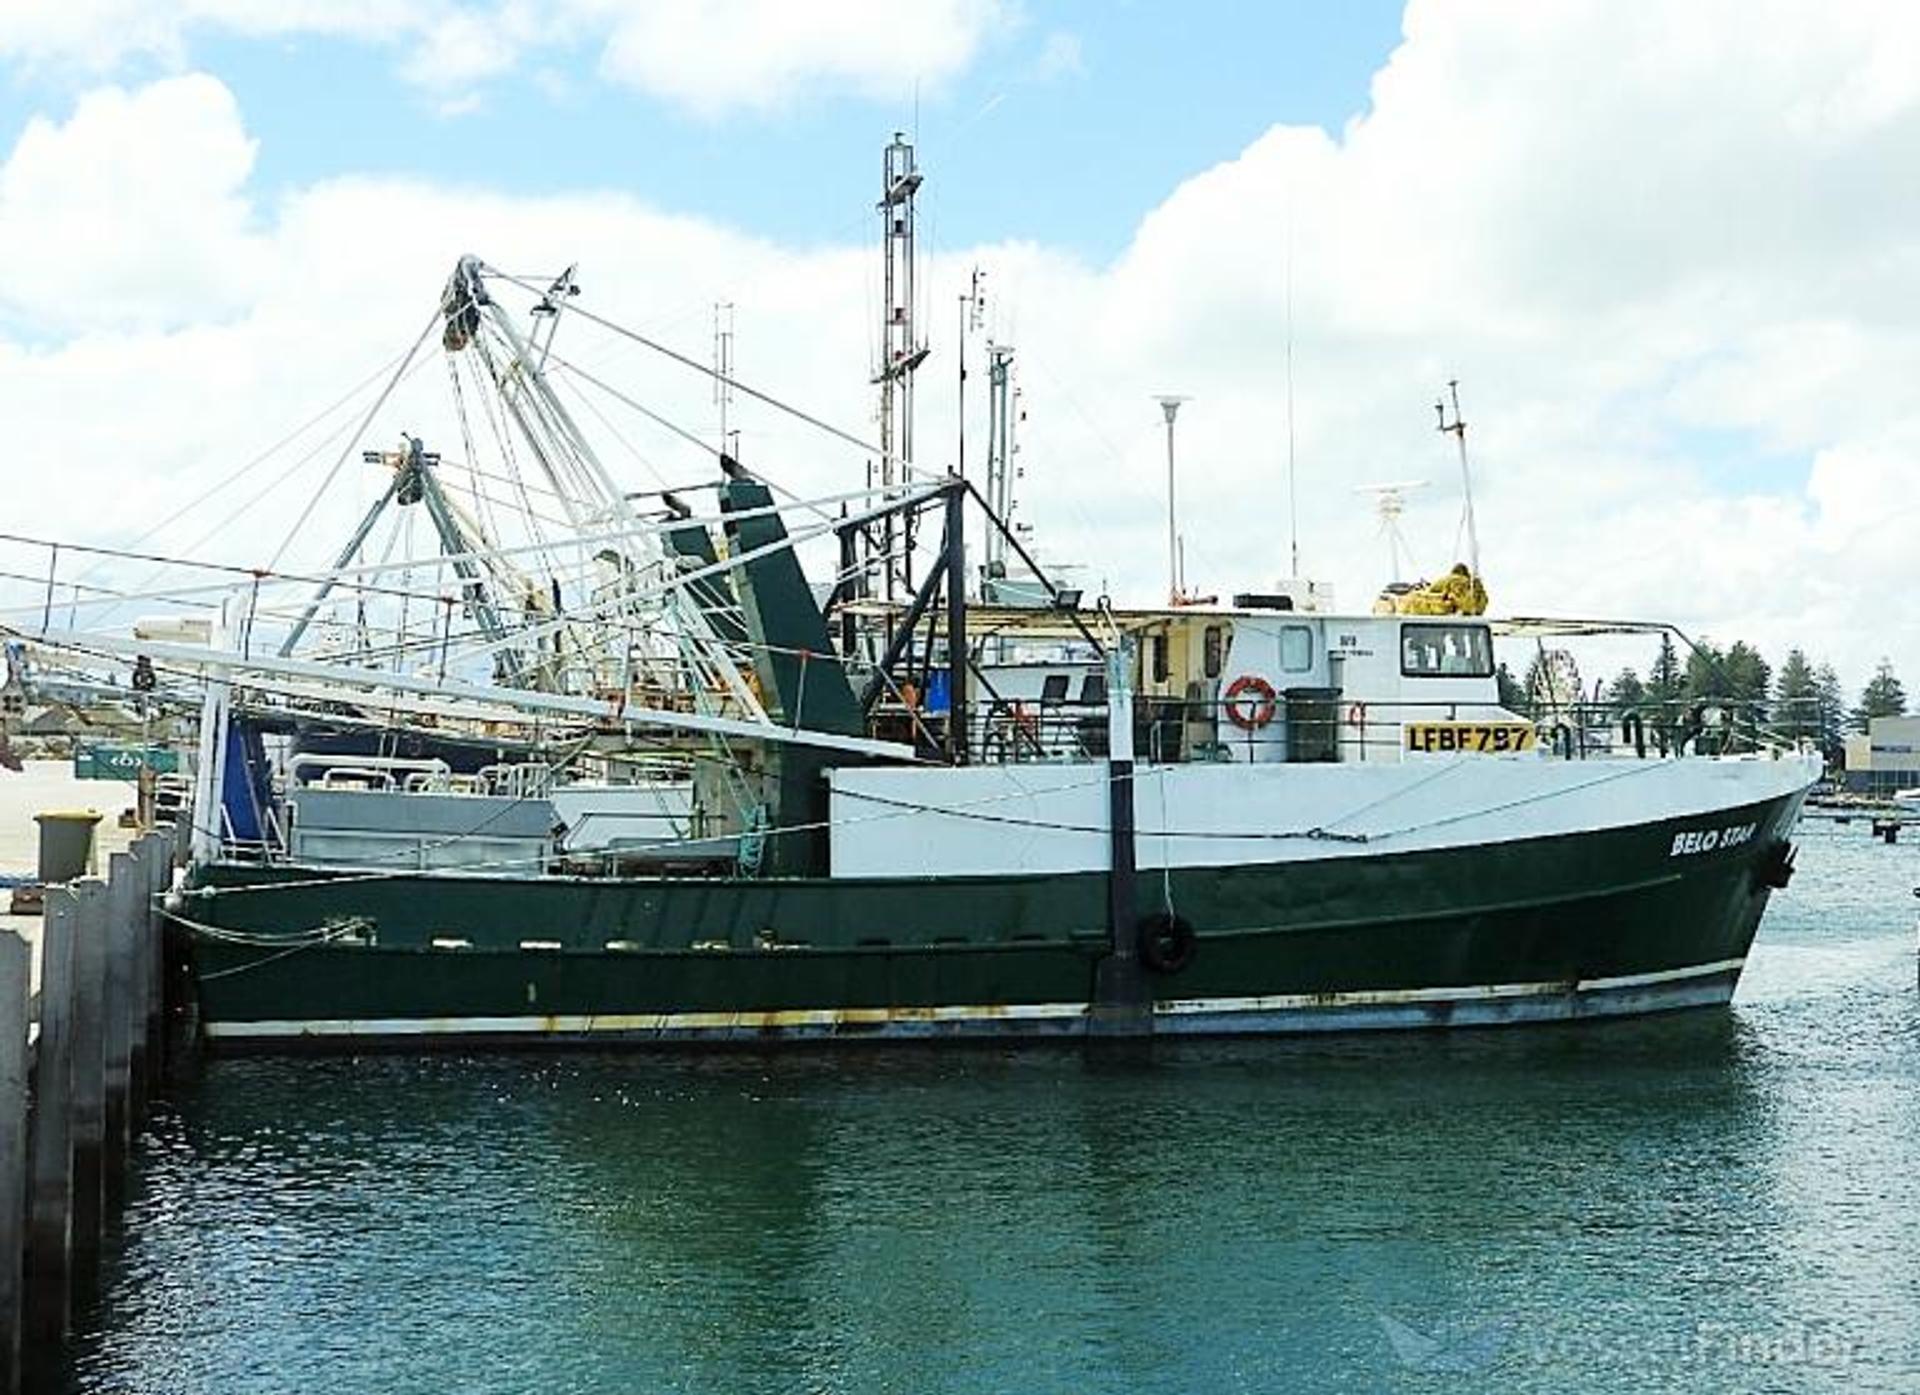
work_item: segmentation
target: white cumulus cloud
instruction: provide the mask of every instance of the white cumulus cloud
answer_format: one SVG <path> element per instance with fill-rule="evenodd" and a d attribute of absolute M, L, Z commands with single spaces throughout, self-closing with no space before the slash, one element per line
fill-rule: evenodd
<path fill-rule="evenodd" d="M 839 0 L 833 4 L 797 5 L 780 0 L 708 0 L 704 3 L 655 3 L 623 6 L 609 33 L 601 68 L 611 77 L 710 115 L 735 106 L 775 107 L 802 91 L 831 84 L 894 100 L 911 96 L 918 81 L 932 86 L 964 69 L 972 60 L 989 30 L 1004 17 L 998 0 L 927 0 L 904 6 L 884 0 Z"/>
<path fill-rule="evenodd" d="M 1021 499 L 1051 556 L 1085 558 L 1087 586 L 1146 602 L 1163 592 L 1161 390 L 1192 394 L 1179 423 L 1188 578 L 1224 597 L 1288 570 L 1288 322 L 1290 313 L 1302 564 L 1361 606 L 1385 576 L 1388 554 L 1357 485 L 1422 477 L 1405 525 L 1421 567 L 1442 568 L 1458 554 L 1458 467 L 1430 406 L 1450 376 L 1463 380 L 1484 561 L 1502 611 L 1671 618 L 1695 632 L 1831 657 L 1856 687 L 1882 653 L 1920 672 L 1920 643 L 1886 618 L 1909 585 L 1919 447 L 1920 182 L 1904 177 L 1920 144 L 1920 14 L 1906 5 L 1503 6 L 1452 0 L 1411 6 L 1404 43 L 1375 78 L 1369 109 L 1336 134 L 1279 126 L 1170 190 L 1109 267 L 1033 244 L 950 249 L 926 267 L 927 305 L 950 307 L 975 263 L 988 268 L 993 333 L 1014 343 L 1024 405 Z M 579 264 L 591 306 L 705 357 L 713 300 L 735 303 L 742 377 L 858 432 L 871 430 L 875 257 L 864 245 L 793 249 L 609 192 L 564 198 L 509 196 L 415 180 L 326 179 L 261 210 L 248 199 L 252 138 L 218 80 L 195 76 L 89 96 L 66 122 L 34 122 L 0 170 L 0 245 L 11 273 L 0 293 L 0 409 L 19 458 L 60 460 L 62 487 L 22 474 L 13 491 L 45 529 L 130 535 L 336 397 L 419 333 L 453 258 L 470 249 L 519 271 Z M 249 561 L 270 550 L 333 459 L 326 450 L 263 491 L 306 441 L 155 542 Z M 561 353 L 694 430 L 710 430 L 715 409 L 705 381 L 579 323 L 562 331 Z M 750 401 L 735 404 L 747 457 L 795 489 L 850 489 L 865 477 L 859 456 Z M 951 318 L 935 313 L 920 399 L 919 460 L 942 467 L 954 456 Z M 607 447 L 634 488 L 710 468 L 668 434 L 607 406 L 626 443 Z M 420 430 L 457 452 L 439 363 L 409 380 L 375 434 Z M 366 505 L 351 461 L 309 532 L 314 561 Z M 758 70 L 771 86 L 869 71 L 802 40 L 798 56 Z M 705 17 L 653 30 L 662 53 L 717 43 Z M 481 73 L 499 59 L 482 41 L 445 61 Z M 568 22 L 606 37 L 614 21 L 581 2 Z"/>
<path fill-rule="evenodd" d="M 256 232 L 245 185 L 256 154 L 228 89 L 210 76 L 190 75 L 153 84 L 134 92 L 109 87 L 88 94 L 67 121 L 30 120 L 0 171 L 0 294 L 0 311 L 27 340 L 90 327 L 162 326 L 226 315 L 250 302 L 266 249 Z"/>
<path fill-rule="evenodd" d="M 133 58 L 185 66 L 198 36 L 318 37 L 356 41 L 395 50 L 400 75 L 452 110 L 479 100 L 476 85 L 501 78 L 528 61 L 582 49 L 595 54 L 604 77 L 705 116 L 779 107 L 813 92 L 848 92 L 902 101 L 921 83 L 930 89 L 968 67 L 991 35 L 1019 23 L 1018 13 L 1004 0 L 835 0 L 811 5 L 780 0 L 58 0 L 0 0 L 0 56 L 34 69 L 108 75 Z"/>

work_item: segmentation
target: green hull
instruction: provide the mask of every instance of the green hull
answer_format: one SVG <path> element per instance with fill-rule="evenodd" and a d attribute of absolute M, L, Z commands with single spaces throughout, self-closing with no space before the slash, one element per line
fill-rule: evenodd
<path fill-rule="evenodd" d="M 752 1040 L 1086 1034 L 1099 966 L 1111 951 L 1104 874 L 924 880 L 513 879 L 478 875 L 364 875 L 223 866 L 205 870 L 181 915 L 204 1028 L 215 1044 L 272 1048 L 461 1042 Z M 1137 916 L 1173 911 L 1193 927 L 1198 948 L 1182 969 L 1146 976 L 1154 1032 L 1255 1032 L 1490 1023 L 1638 1012 L 1727 1001 L 1756 930 L 1802 797 L 1799 793 L 1710 815 L 1583 834 L 1426 851 L 1141 874 Z M 1678 852 L 1681 840 L 1704 829 L 1751 828 L 1736 846 Z M 283 938 L 325 926 L 355 938 L 292 948 Z"/>

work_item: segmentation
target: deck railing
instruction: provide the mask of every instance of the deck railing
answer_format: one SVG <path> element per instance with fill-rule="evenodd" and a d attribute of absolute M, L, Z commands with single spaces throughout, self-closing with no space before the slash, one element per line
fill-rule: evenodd
<path fill-rule="evenodd" d="M 1704 756 L 1741 753 L 1798 744 L 1767 721 L 1761 704 L 1695 703 L 1640 704 L 1625 710 L 1606 703 L 1569 703 L 1511 715 L 1474 703 L 1401 701 L 1373 704 L 1348 699 L 1334 690 L 1314 689 L 1275 694 L 1271 705 L 1142 697 L 1135 700 L 1135 758 L 1147 763 L 1393 761 L 1430 753 L 1525 754 L 1573 760 Z M 1108 709 L 1101 704 L 992 701 L 975 710 L 970 728 L 972 758 L 985 762 L 1051 762 L 1105 758 L 1108 750 Z M 918 722 L 931 752 L 944 741 L 944 714 L 926 714 Z"/>

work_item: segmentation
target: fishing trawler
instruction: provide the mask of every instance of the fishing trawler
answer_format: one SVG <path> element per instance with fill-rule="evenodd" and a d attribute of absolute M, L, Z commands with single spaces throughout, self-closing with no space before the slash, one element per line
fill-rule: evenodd
<path fill-rule="evenodd" d="M 923 348 L 889 330 L 879 367 L 881 439 L 869 453 L 865 489 L 790 501 L 720 446 L 705 484 L 639 493 L 621 487 L 553 382 L 605 386 L 554 352 L 557 325 L 580 320 L 659 348 L 580 305 L 571 272 L 543 285 L 465 257 L 441 293 L 440 347 L 502 446 L 486 464 L 445 462 L 417 436 L 366 456 L 386 484 L 331 567 L 298 574 L 256 568 L 237 578 L 191 642 L 41 628 L 41 649 L 128 663 L 196 688 L 201 706 L 192 872 L 169 906 L 200 1029 L 216 1047 L 255 1048 L 1133 1036 L 1487 1025 L 1583 1019 L 1727 1003 L 1767 903 L 1792 873 L 1791 833 L 1819 755 L 1635 714 L 1619 725 L 1572 705 L 1526 716 L 1501 701 L 1495 640 L 1595 628 L 1491 619 L 1475 569 L 1388 591 L 1367 614 L 1337 614 L 1321 589 L 1290 581 L 1220 603 L 1124 609 L 1056 583 L 1004 515 L 1005 451 L 984 495 L 959 474 L 920 473 L 892 432 Z M 430 518 L 434 552 L 369 559 L 370 539 L 405 536 L 409 515 Z M 892 237 L 918 179 L 889 149 L 883 216 Z M 547 516 L 515 524 L 498 505 L 533 491 Z M 801 554 L 827 557 L 831 580 L 812 585 Z M 969 578 L 970 532 L 988 560 Z"/>
<path fill-rule="evenodd" d="M 808 725 L 809 705 L 776 703 L 773 719 L 820 742 L 766 741 L 758 817 L 728 818 L 700 779 L 646 838 L 583 852 L 571 839 L 603 790 L 451 773 L 350 756 L 299 768 L 268 806 L 289 832 L 262 857 L 208 856 L 179 904 L 207 1035 L 220 1044 L 698 1040 L 1314 1030 L 1555 1020 L 1727 1002 L 1769 895 L 1791 872 L 1789 834 L 1818 758 L 1797 753 L 1589 755 L 1497 705 L 1490 663 L 1492 628 L 1483 619 L 1221 612 L 1203 614 L 1109 613 L 1107 690 L 983 717 L 1015 734 L 1000 761 L 933 763 L 962 704 L 921 715 L 930 743 L 891 752 Z M 852 705 L 824 648 L 811 679 L 822 711 Z M 1185 697 L 1194 682 L 1228 697 L 1196 704 Z M 794 637 L 763 632 L 776 653 Z"/>

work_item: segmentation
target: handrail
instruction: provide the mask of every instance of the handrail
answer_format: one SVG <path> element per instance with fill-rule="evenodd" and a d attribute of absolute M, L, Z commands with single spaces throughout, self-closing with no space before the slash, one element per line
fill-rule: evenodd
<path fill-rule="evenodd" d="M 1267 719 L 1254 728 L 1237 725 L 1223 699 L 1185 699 L 1149 694 L 1135 698 L 1135 746 L 1147 764 L 1228 761 L 1396 761 L 1423 753 L 1409 747 L 1408 727 L 1428 723 L 1467 729 L 1471 752 L 1579 760 L 1693 757 L 1794 749 L 1767 723 L 1756 704 L 1694 702 L 1640 703 L 1624 709 L 1602 702 L 1562 703 L 1531 714 L 1487 703 L 1424 699 L 1364 702 L 1326 689 L 1290 702 L 1284 690 Z M 1100 702 L 1000 699 L 976 705 L 969 719 L 971 746 L 988 763 L 1054 762 L 1103 758 L 1106 753 L 1108 708 Z M 937 749 L 947 714 L 921 711 L 913 715 Z M 907 714 L 883 706 L 880 719 L 904 720 Z M 1434 754 L 1452 753 L 1452 745 L 1432 748 Z"/>
<path fill-rule="evenodd" d="M 445 777 L 452 770 L 446 761 L 438 758 L 411 758 L 337 754 L 303 753 L 293 758 L 288 767 L 288 779 L 295 784 L 303 783 L 300 772 L 309 767 L 321 768 L 324 776 L 336 770 L 350 770 L 358 772 L 380 772 L 389 775 L 414 772 Z"/>

